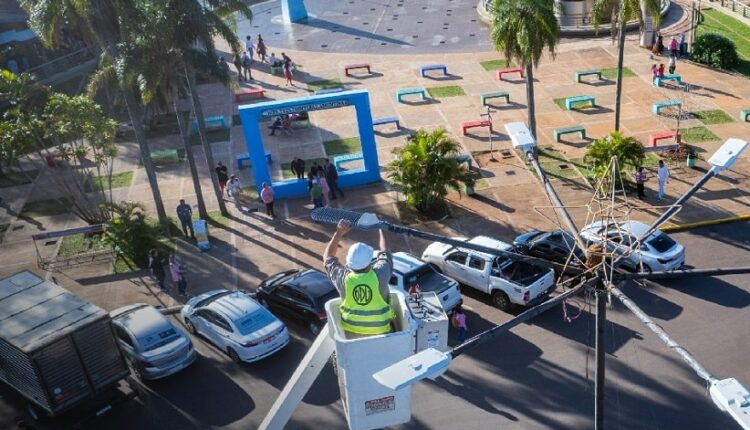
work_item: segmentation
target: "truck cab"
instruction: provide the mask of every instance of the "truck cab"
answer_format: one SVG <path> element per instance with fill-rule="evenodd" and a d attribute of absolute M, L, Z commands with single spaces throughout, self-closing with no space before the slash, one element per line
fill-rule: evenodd
<path fill-rule="evenodd" d="M 445 312 L 450 314 L 462 301 L 458 282 L 438 272 L 434 266 L 421 260 L 417 257 L 405 252 L 395 252 L 393 256 L 393 271 L 389 283 L 390 291 L 397 291 L 407 294 L 412 287 L 418 287 L 423 292 L 435 292 Z"/>

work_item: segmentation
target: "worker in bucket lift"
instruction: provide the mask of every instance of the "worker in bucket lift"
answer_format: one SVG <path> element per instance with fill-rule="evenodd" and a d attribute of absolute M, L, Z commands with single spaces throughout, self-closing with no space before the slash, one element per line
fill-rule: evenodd
<path fill-rule="evenodd" d="M 324 251 L 323 259 L 327 274 L 338 291 L 342 299 L 340 307 L 341 325 L 349 339 L 391 333 L 391 322 L 395 315 L 389 303 L 389 288 L 388 284 L 392 271 L 392 255 L 386 251 L 387 246 L 384 231 L 380 230 L 379 251 L 374 259 L 372 246 L 359 242 L 355 243 L 349 248 L 346 258 L 346 264 L 342 265 L 336 256 L 339 242 L 351 228 L 351 223 L 347 220 L 340 220 L 337 229 Z"/>

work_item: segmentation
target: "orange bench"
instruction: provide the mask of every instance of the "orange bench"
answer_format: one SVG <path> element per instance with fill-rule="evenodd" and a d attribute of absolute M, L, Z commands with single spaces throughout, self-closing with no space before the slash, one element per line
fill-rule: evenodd
<path fill-rule="evenodd" d="M 345 68 L 345 75 L 347 76 L 351 76 L 350 71 L 350 70 L 359 69 L 366 69 L 368 74 L 371 74 L 370 64 L 362 63 L 360 64 L 354 64 L 346 65 Z"/>
<path fill-rule="evenodd" d="M 679 133 L 673 130 L 661 131 L 663 132 L 654 133 L 649 135 L 649 144 L 653 147 L 657 146 L 657 142 L 660 140 L 672 138 L 676 138 L 676 142 L 680 144 L 680 137 Z"/>
<path fill-rule="evenodd" d="M 493 133 L 492 122 L 488 120 L 480 120 L 478 121 L 470 121 L 461 123 L 462 133 L 465 136 L 467 133 L 467 129 L 479 127 L 489 127 L 489 132 Z"/>
<path fill-rule="evenodd" d="M 243 96 L 253 96 L 259 98 L 265 98 L 265 90 L 261 88 L 254 88 L 244 88 L 240 89 L 234 93 L 234 100 L 238 104 Z"/>
<path fill-rule="evenodd" d="M 498 80 L 502 80 L 504 74 L 519 73 L 521 78 L 524 78 L 524 73 L 522 68 L 520 67 L 511 67 L 509 68 L 504 68 L 497 71 L 497 78 Z"/>

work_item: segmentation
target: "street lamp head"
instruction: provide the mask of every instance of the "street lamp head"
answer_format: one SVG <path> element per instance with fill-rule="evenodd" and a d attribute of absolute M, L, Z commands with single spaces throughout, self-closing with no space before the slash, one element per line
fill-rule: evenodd
<path fill-rule="evenodd" d="M 736 160 L 748 146 L 748 142 L 735 138 L 730 138 L 714 153 L 708 161 L 713 167 L 713 168 L 718 170 L 731 168 Z"/>
<path fill-rule="evenodd" d="M 373 378 L 381 384 L 393 390 L 399 390 L 415 383 L 425 378 L 434 379 L 442 375 L 447 369 L 452 360 L 452 355 L 432 348 L 428 348 L 412 356 L 398 362 L 373 374 Z"/>

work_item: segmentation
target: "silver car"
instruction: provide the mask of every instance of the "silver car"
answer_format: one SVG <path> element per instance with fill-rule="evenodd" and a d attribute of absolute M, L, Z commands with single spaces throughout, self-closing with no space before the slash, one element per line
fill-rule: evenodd
<path fill-rule="evenodd" d="M 185 368 L 195 361 L 197 354 L 190 339 L 168 318 L 151 305 L 143 304 L 135 304 L 116 309 L 110 313 L 118 343 L 125 355 L 134 374 L 140 379 L 145 379 L 149 380 L 162 378 L 173 374 Z"/>

